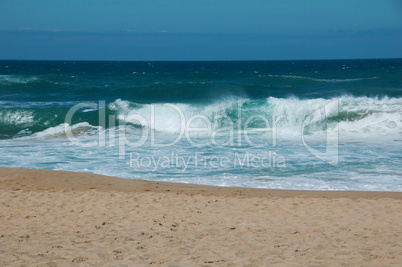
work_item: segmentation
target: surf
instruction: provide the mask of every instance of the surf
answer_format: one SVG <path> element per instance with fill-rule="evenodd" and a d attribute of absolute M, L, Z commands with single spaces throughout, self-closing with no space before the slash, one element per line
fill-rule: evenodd
<path fill-rule="evenodd" d="M 330 98 L 300 99 L 295 97 L 285 98 L 270 97 L 265 99 L 253 99 L 234 97 L 227 97 L 209 104 L 167 103 L 144 104 L 118 99 L 110 103 L 104 103 L 102 108 L 97 102 L 80 103 L 80 108 L 74 114 L 68 123 L 72 126 L 82 122 L 95 127 L 100 126 L 105 129 L 120 126 L 130 126 L 144 128 L 153 131 L 175 133 L 182 131 L 184 127 L 198 128 L 210 131 L 231 127 L 235 130 L 248 130 L 257 132 L 274 127 L 285 137 L 293 133 L 300 132 L 303 124 L 313 124 L 302 133 L 307 134 L 314 134 L 314 127 L 319 131 L 323 131 L 328 123 L 338 123 L 342 135 L 353 136 L 395 138 L 402 133 L 402 98 L 391 98 L 342 96 L 338 98 Z M 21 136 L 21 131 L 33 134 L 66 123 L 67 107 L 46 107 L 38 108 L 35 102 L 34 107 L 28 109 L 26 104 L 21 108 L 6 108 L 0 109 L 0 123 L 2 136 L 14 137 Z M 316 112 L 332 103 L 337 106 L 332 110 L 327 110 L 325 116 Z M 103 112 L 104 122 L 99 121 L 101 111 Z"/>

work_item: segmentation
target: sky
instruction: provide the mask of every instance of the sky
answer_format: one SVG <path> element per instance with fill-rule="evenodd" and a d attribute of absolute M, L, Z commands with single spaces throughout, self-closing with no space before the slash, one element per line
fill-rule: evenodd
<path fill-rule="evenodd" d="M 402 0 L 256 0 L 34 0 L 0 0 L 0 59 L 77 60 L 269 60 L 316 59 L 385 58 L 402 58 Z"/>

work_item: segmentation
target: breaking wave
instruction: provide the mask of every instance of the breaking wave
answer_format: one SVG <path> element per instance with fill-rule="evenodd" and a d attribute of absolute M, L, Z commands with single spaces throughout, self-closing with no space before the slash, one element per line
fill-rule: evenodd
<path fill-rule="evenodd" d="M 343 96 L 338 98 L 325 99 L 321 98 L 312 99 L 282 98 L 269 97 L 265 99 L 227 98 L 208 104 L 188 104 L 172 103 L 142 104 L 118 99 L 104 106 L 92 103 L 84 104 L 73 113 L 70 120 L 66 120 L 69 111 L 66 107 L 20 108 L 10 108 L 0 109 L 0 138 L 5 139 L 31 135 L 49 131 L 67 123 L 72 126 L 79 125 L 80 131 L 94 131 L 101 129 L 130 125 L 135 128 L 145 128 L 156 131 L 173 133 L 178 132 L 185 128 L 193 130 L 197 128 L 204 132 L 228 128 L 239 130 L 249 130 L 257 132 L 269 128 L 274 128 L 287 134 L 298 133 L 302 130 L 304 134 L 313 134 L 331 127 L 336 124 L 343 135 L 358 138 L 364 136 L 376 138 L 379 136 L 387 138 L 401 138 L 402 132 L 402 98 L 379 98 Z"/>

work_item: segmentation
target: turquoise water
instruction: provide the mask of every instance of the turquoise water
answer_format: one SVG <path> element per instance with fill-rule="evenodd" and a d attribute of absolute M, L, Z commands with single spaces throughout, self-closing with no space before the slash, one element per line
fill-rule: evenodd
<path fill-rule="evenodd" d="M 0 166 L 88 172 L 136 179 L 168 181 L 188 183 L 266 188 L 321 190 L 357 190 L 402 191 L 402 60 L 397 59 L 381 60 L 276 61 L 208 62 L 122 62 L 0 61 Z"/>

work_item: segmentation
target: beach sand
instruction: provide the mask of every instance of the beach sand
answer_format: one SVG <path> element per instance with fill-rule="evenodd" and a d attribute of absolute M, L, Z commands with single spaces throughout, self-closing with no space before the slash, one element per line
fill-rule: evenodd
<path fill-rule="evenodd" d="M 402 266 L 402 193 L 368 192 L 339 192 L 295 191 L 230 188 L 129 180 L 90 174 L 56 171 L 0 168 L 0 266 L 147 266 L 152 265 L 177 266 Z"/>

